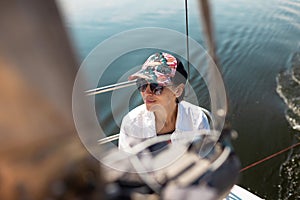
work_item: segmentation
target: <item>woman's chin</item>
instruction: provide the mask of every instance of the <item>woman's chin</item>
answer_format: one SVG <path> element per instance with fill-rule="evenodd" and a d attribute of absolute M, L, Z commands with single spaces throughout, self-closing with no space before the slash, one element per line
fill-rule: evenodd
<path fill-rule="evenodd" d="M 146 109 L 151 112 L 157 111 L 162 109 L 162 106 L 158 104 L 151 103 L 147 104 L 146 102 Z"/>
<path fill-rule="evenodd" d="M 153 105 L 146 104 L 146 109 L 151 112 L 153 112 L 154 111 L 153 106 Z"/>

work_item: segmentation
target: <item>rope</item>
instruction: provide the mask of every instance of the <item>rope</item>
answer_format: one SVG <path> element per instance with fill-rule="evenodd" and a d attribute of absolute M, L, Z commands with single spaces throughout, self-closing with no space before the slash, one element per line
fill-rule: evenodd
<path fill-rule="evenodd" d="M 245 167 L 240 170 L 240 172 L 242 172 L 259 164 L 272 158 L 285 152 L 286 151 L 287 151 L 295 147 L 300 145 L 300 141 L 299 143 L 297 143 L 286 148 L 278 152 L 271 155 L 256 162 Z"/>

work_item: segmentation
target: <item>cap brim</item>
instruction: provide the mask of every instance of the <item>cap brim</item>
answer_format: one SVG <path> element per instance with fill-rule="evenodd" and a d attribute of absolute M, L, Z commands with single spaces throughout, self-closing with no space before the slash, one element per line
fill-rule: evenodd
<path fill-rule="evenodd" d="M 129 76 L 128 79 L 129 80 L 133 80 L 141 78 L 144 79 L 148 80 L 152 80 L 153 78 L 150 76 L 148 76 L 139 72 L 135 73 Z"/>
<path fill-rule="evenodd" d="M 168 79 L 161 80 L 155 79 L 154 80 L 152 76 L 150 76 L 143 74 L 139 73 L 135 73 L 128 77 L 128 80 L 135 80 L 141 78 L 146 80 L 150 82 L 154 82 L 162 85 L 165 86 L 169 85 L 171 81 Z M 161 76 L 160 78 L 162 78 Z"/>

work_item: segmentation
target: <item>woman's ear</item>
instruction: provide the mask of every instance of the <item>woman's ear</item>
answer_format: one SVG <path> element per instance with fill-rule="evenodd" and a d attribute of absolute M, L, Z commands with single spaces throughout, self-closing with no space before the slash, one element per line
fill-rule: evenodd
<path fill-rule="evenodd" d="M 177 98 L 180 97 L 184 90 L 184 86 L 185 88 L 184 84 L 181 83 L 181 84 L 176 87 L 175 91 L 175 95 Z"/>

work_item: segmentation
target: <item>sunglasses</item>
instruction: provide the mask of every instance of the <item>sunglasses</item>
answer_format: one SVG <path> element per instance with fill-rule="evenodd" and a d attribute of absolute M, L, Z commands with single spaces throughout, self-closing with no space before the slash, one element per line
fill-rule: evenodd
<path fill-rule="evenodd" d="M 150 85 L 150 89 L 152 93 L 152 94 L 159 95 L 163 92 L 164 86 L 161 85 L 157 83 L 150 83 L 148 82 L 144 79 L 139 79 L 136 81 L 137 89 L 141 92 L 145 92 L 147 87 L 149 86 L 147 85 Z"/>

